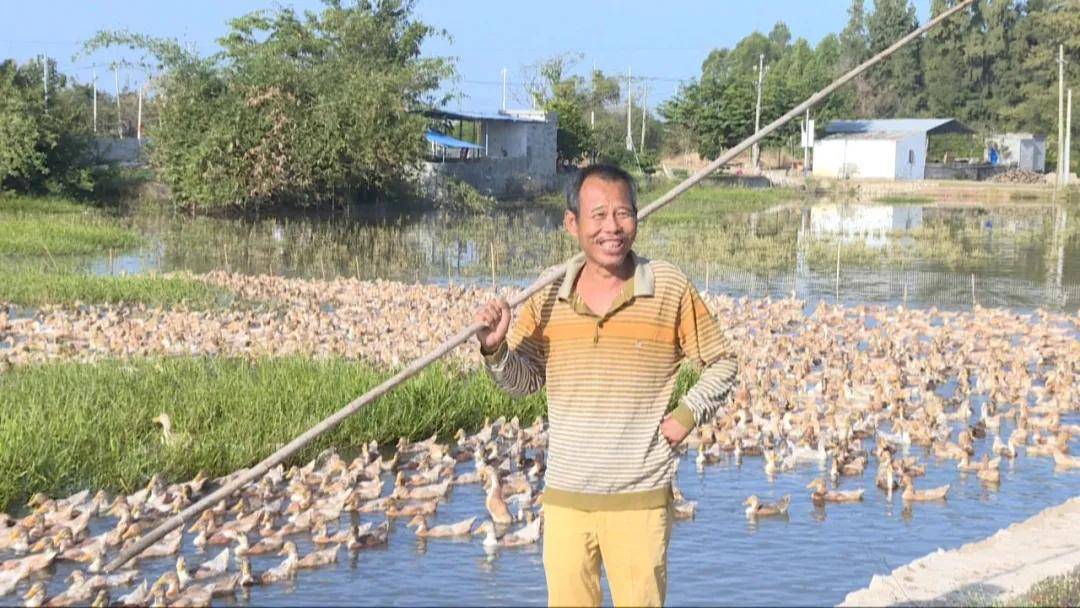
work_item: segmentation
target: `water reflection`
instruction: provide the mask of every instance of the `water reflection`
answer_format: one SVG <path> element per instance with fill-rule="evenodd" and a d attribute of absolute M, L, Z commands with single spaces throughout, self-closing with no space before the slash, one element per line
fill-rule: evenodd
<path fill-rule="evenodd" d="M 1080 216 L 1060 206 L 1038 205 L 980 207 L 968 205 L 818 205 L 786 204 L 765 211 L 717 213 L 694 222 L 666 221 L 661 213 L 641 225 L 636 249 L 643 255 L 672 261 L 690 275 L 700 289 L 732 295 L 786 297 L 792 293 L 813 303 L 820 299 L 857 303 L 904 303 L 914 306 L 1004 306 L 1076 310 L 1080 301 Z M 151 239 L 151 247 L 123 256 L 109 256 L 87 260 L 85 266 L 97 273 L 188 270 L 199 273 L 220 269 L 252 274 L 265 273 L 316 278 L 349 276 L 435 283 L 523 285 L 576 252 L 577 245 L 561 227 L 561 210 L 540 207 L 467 217 L 436 213 L 391 214 L 366 212 L 319 217 L 288 217 L 247 220 L 187 217 L 162 210 L 138 212 L 128 220 Z"/>

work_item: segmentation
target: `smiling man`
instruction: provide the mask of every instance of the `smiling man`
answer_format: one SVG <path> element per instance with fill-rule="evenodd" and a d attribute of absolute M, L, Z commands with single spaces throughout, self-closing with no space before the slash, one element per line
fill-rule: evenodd
<path fill-rule="evenodd" d="M 735 358 L 718 325 L 691 282 L 673 264 L 645 259 L 631 251 L 637 229 L 636 187 L 630 175 L 615 166 L 594 165 L 580 171 L 568 188 L 564 227 L 579 243 L 583 254 L 568 262 L 563 276 L 528 300 L 509 333 L 511 313 L 505 300 L 492 299 L 475 314 L 487 327 L 476 334 L 489 372 L 502 389 L 519 396 L 534 392 L 546 385 L 549 411 L 549 442 L 544 494 L 544 561 L 550 605 L 600 605 L 600 566 L 603 561 L 615 605 L 662 605 L 667 586 L 667 550 L 672 524 L 672 483 L 678 461 L 674 449 L 695 425 L 711 420 L 731 389 L 738 371 Z M 681 362 L 688 359 L 703 368 L 700 378 L 670 414 L 666 413 Z"/>

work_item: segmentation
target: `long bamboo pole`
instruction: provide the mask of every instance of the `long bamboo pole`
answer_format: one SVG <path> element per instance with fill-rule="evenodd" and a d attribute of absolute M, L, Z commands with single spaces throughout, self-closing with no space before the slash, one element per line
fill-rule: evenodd
<path fill-rule="evenodd" d="M 297 452 L 322 434 L 334 428 L 348 417 L 374 401 L 472 337 L 484 325 L 478 322 L 463 329 L 434 349 L 391 377 L 349 403 L 254 466 L 234 476 L 224 485 L 160 524 L 127 549 L 122 551 L 104 567 L 106 572 L 113 572 L 167 534 L 252 481 L 264 475 L 272 468 Z M 970 5 L 974 0 L 964 0 L 903 37 L 881 52 L 864 62 L 806 100 L 735 146 L 675 187 L 663 196 L 639 211 L 637 219 L 642 220 L 662 208 L 720 167 L 744 151 L 820 101 L 826 96 L 952 15 Z M 507 301 L 511 308 L 516 307 L 564 274 L 562 268 L 556 267 L 544 274 L 522 291 Z M 579 253 L 572 259 L 580 259 L 585 254 Z"/>

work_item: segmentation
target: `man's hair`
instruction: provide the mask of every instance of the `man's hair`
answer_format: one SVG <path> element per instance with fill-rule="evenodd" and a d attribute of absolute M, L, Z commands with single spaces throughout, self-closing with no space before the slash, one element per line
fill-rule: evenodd
<path fill-rule="evenodd" d="M 609 182 L 623 182 L 627 187 L 630 197 L 630 202 L 634 211 L 637 212 L 637 194 L 635 181 L 629 173 L 617 166 L 606 164 L 592 164 L 578 171 L 574 178 L 568 185 L 566 191 L 567 209 L 578 216 L 580 208 L 580 193 L 585 180 L 591 177 L 596 177 Z"/>

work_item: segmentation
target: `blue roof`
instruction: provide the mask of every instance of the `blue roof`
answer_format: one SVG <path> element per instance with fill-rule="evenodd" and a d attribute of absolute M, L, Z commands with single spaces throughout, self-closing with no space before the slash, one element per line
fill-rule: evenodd
<path fill-rule="evenodd" d="M 425 134 L 425 139 L 430 142 L 450 148 L 479 149 L 483 147 L 478 145 L 455 138 L 451 136 L 436 132 L 429 129 Z"/>
<path fill-rule="evenodd" d="M 453 120 L 516 122 L 546 122 L 546 118 L 541 117 L 534 112 L 526 111 L 490 112 L 462 111 L 454 111 L 443 109 L 432 109 L 422 112 L 427 116 L 434 118 L 443 118 Z"/>
<path fill-rule="evenodd" d="M 912 133 L 916 132 L 935 133 L 972 133 L 971 129 L 951 118 L 934 118 L 930 119 L 879 119 L 857 120 L 831 120 L 826 127 L 826 133 L 830 134 L 839 133 Z"/>

